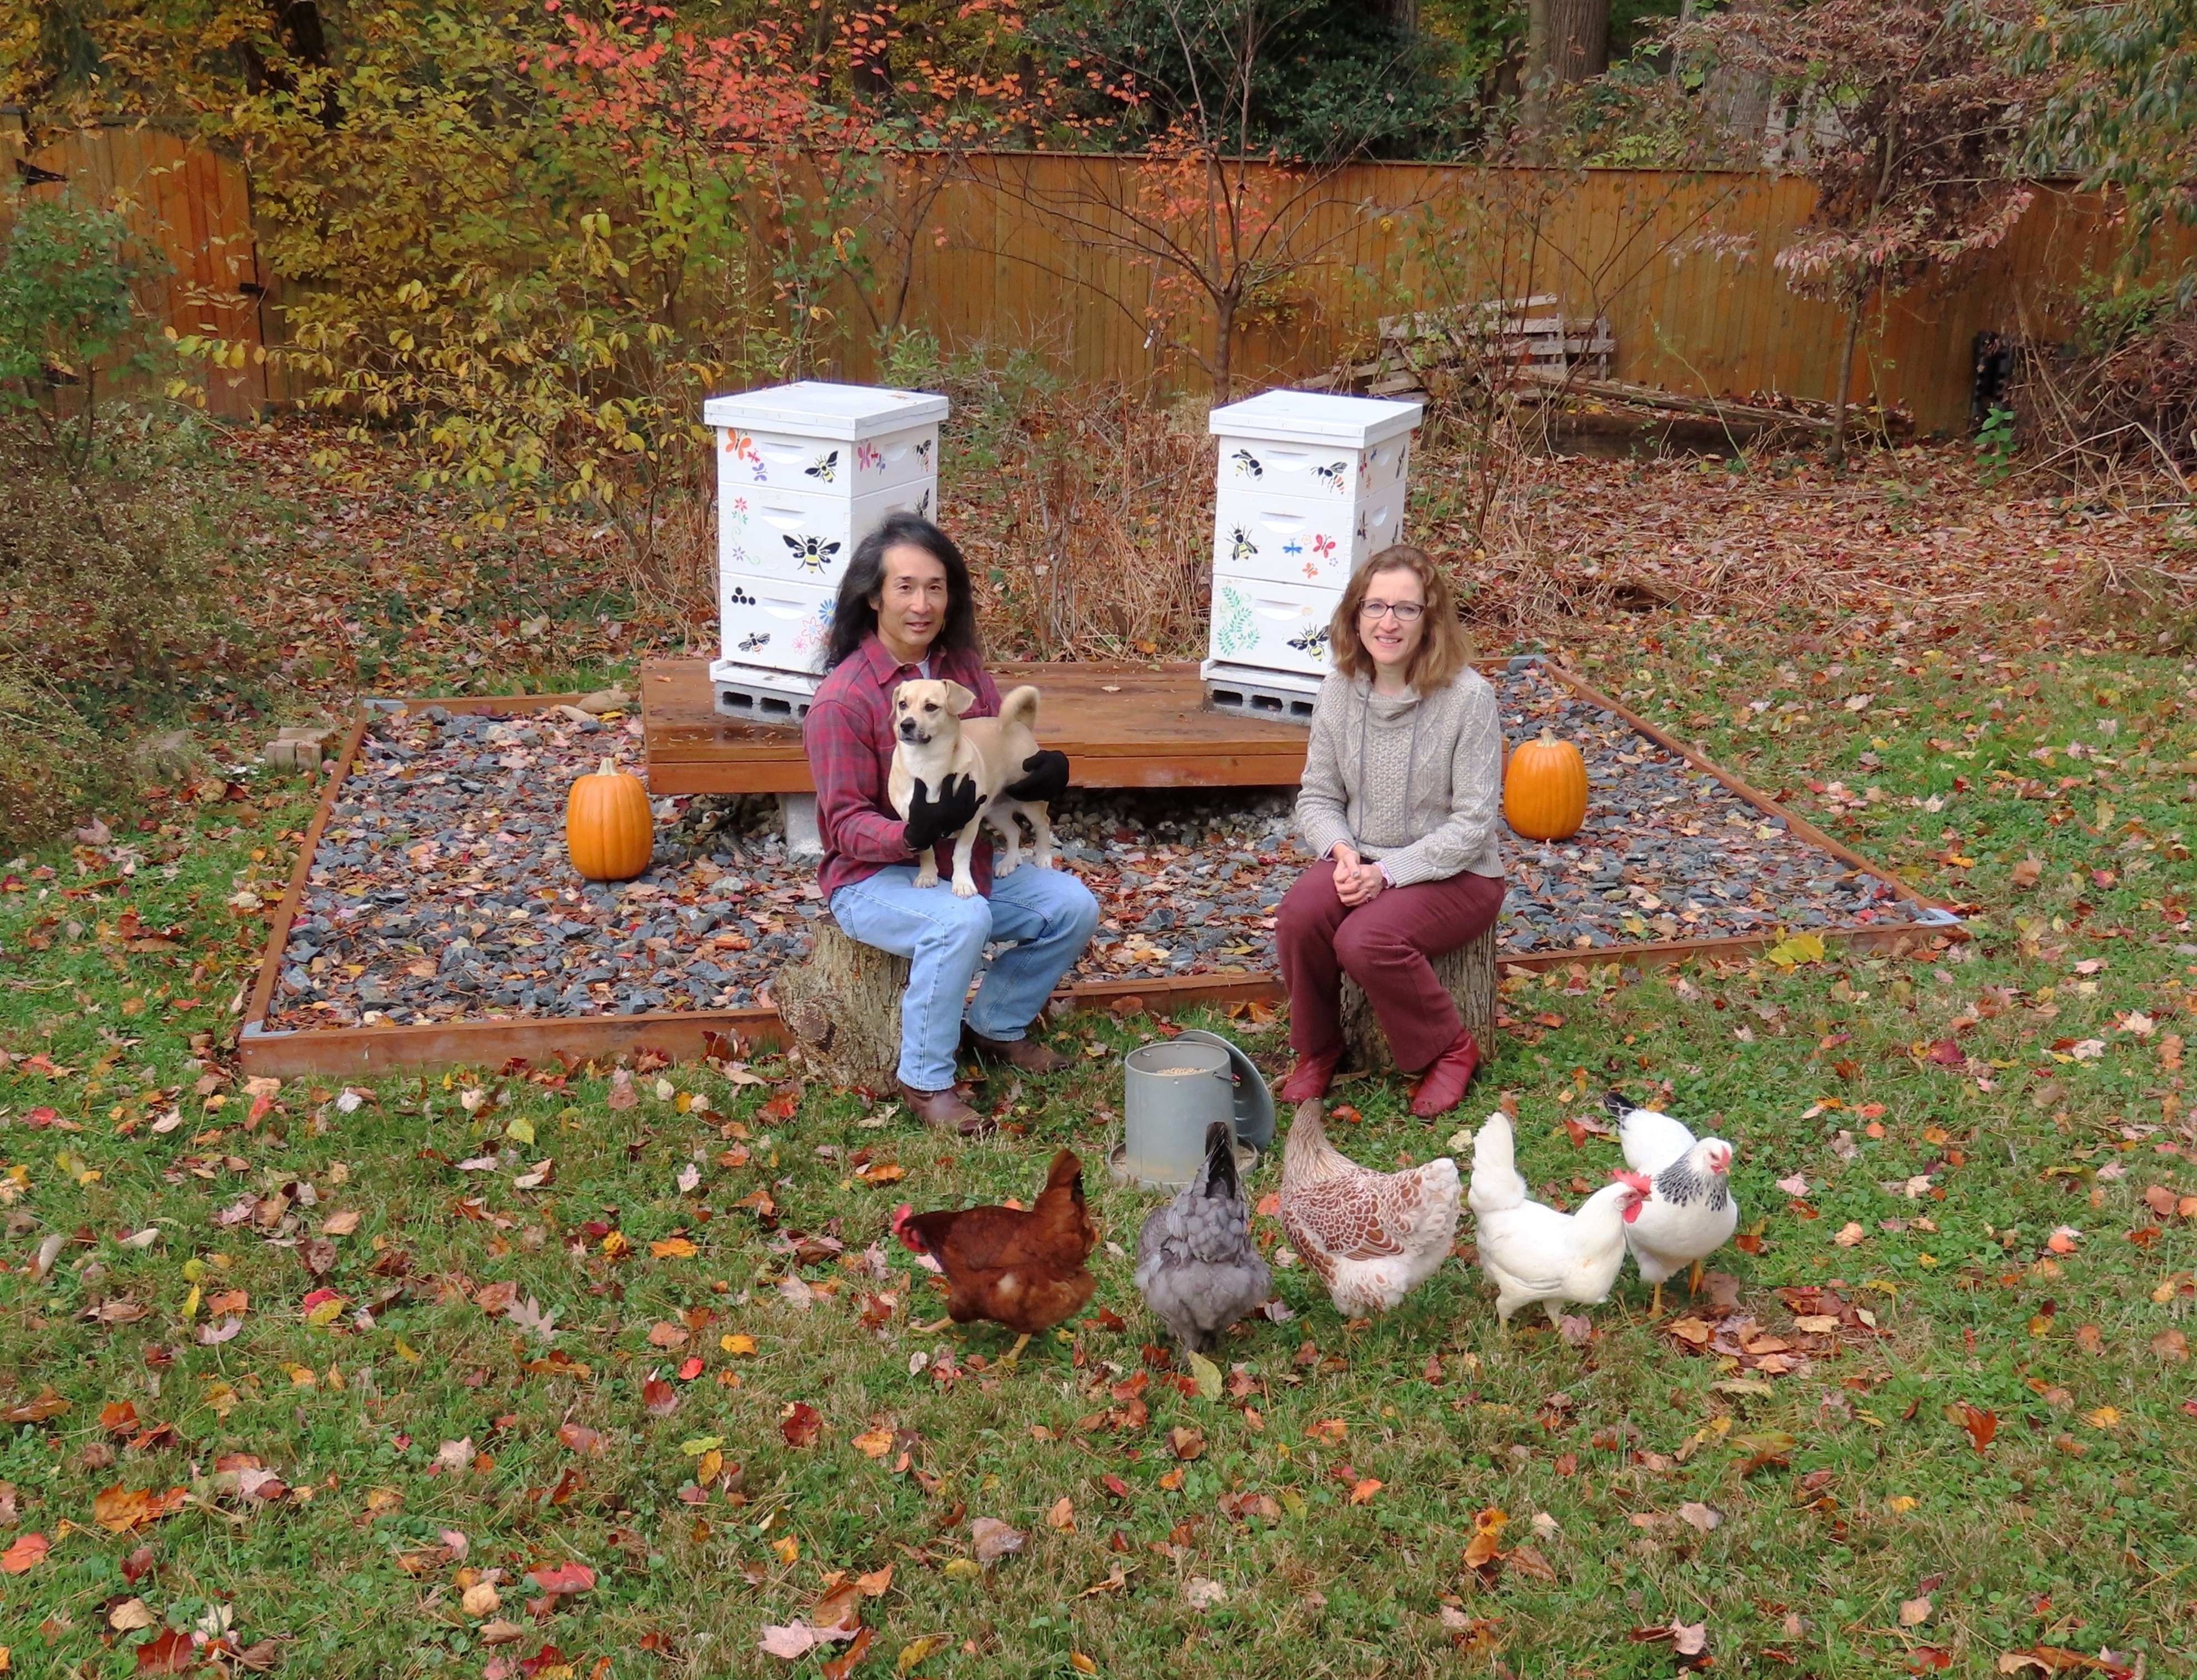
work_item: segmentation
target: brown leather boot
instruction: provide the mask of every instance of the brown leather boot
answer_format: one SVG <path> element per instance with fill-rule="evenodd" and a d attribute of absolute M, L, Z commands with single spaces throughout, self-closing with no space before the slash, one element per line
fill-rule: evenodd
<path fill-rule="evenodd" d="M 920 1091 L 899 1080 L 895 1080 L 901 1098 L 913 1115 L 926 1125 L 941 1128 L 950 1127 L 964 1136 L 978 1136 L 994 1129 L 994 1123 L 968 1105 L 952 1087 L 936 1092 Z"/>
<path fill-rule="evenodd" d="M 1412 1092 L 1411 1111 L 1421 1119 L 1431 1119 L 1453 1109 L 1461 1102 L 1478 1063 L 1480 1055 L 1470 1029 L 1461 1028 L 1456 1039 L 1428 1069 Z"/>
<path fill-rule="evenodd" d="M 1319 1057 L 1299 1056 L 1278 1086 L 1276 1093 L 1282 1102 L 1297 1103 L 1319 1098 L 1326 1095 L 1343 1051 L 1340 1049 Z"/>
<path fill-rule="evenodd" d="M 997 1040 L 965 1027 L 964 1045 L 980 1059 L 1002 1061 L 1018 1070 L 1037 1075 L 1054 1074 L 1070 1065 L 1070 1059 L 1034 1040 Z"/>

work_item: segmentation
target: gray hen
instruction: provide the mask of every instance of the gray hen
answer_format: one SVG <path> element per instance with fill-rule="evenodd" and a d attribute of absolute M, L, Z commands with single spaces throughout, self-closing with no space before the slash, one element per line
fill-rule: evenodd
<path fill-rule="evenodd" d="M 1232 1128 L 1217 1121 L 1207 1127 L 1205 1162 L 1198 1175 L 1169 1203 L 1150 1214 L 1140 1231 L 1134 1280 L 1149 1306 L 1186 1347 L 1203 1353 L 1214 1349 L 1223 1331 L 1270 1298 L 1272 1273 L 1251 1239 L 1248 1209 L 1237 1173 Z"/>

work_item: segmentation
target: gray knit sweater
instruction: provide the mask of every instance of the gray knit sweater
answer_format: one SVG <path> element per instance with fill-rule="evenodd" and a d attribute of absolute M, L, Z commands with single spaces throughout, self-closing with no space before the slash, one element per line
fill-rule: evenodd
<path fill-rule="evenodd" d="M 1395 698 L 1375 694 L 1368 680 L 1333 674 L 1325 678 L 1316 700 L 1296 815 L 1305 844 L 1324 858 L 1338 842 L 1348 843 L 1368 860 L 1380 860 L 1395 885 L 1443 879 L 1464 872 L 1500 878 L 1503 873 L 1498 828 L 1501 776 L 1501 720 L 1493 691 L 1479 673 L 1468 666 L 1445 688 L 1423 698 L 1412 690 Z"/>

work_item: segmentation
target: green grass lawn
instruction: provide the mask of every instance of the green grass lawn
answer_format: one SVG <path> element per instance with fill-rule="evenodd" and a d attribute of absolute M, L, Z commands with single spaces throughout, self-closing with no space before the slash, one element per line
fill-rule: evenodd
<path fill-rule="evenodd" d="M 845 1645 L 788 1663 L 757 1644 L 858 1578 L 868 1643 L 855 1672 L 935 1675 L 1658 1675 L 1701 1659 L 1723 1671 L 1853 1675 L 2188 1670 L 2197 1640 L 2197 1389 L 2188 1360 L 2197 1162 L 2182 1060 L 2197 970 L 2189 843 L 2197 749 L 2188 665 L 2131 657 L 1894 653 L 1891 642 L 1772 657 L 1721 626 L 1603 652 L 1596 678 L 1921 887 L 1975 907 L 1971 944 L 1626 979 L 1586 969 L 1507 982 L 1510 1030 L 1457 1119 L 1422 1127 L 1394 1084 L 1345 1086 L 1337 1144 L 1369 1165 L 1425 1159 L 1509 1091 L 1529 1179 L 1568 1201 L 1606 1178 L 1614 1141 L 1568 1127 L 1613 1084 L 1735 1141 L 1745 1243 L 1719 1257 L 1729 1279 L 1661 1333 L 1629 1275 L 1580 1346 L 1536 1327 L 1504 1338 L 1475 1270 L 1454 1261 L 1386 1320 L 1344 1324 L 1301 1266 L 1276 1273 L 1293 1319 L 1238 1330 L 1217 1401 L 1177 1380 L 1123 1256 L 1153 1198 L 1105 1182 L 1123 1051 L 1154 1023 L 1071 1019 L 1055 1040 L 1090 1052 L 1068 1076 L 988 1091 L 1012 1123 L 995 1141 L 944 1140 L 778 1068 L 642 1070 L 622 1108 L 604 1077 L 540 1069 L 249 1092 L 220 1072 L 264 923 L 310 802 L 295 781 L 148 806 L 150 830 L 12 865 L 0 895 L 1 1401 L 11 1412 L 1 1482 L 0 1641 L 20 1674 L 123 1675 L 188 1660 L 173 1631 L 210 1630 L 299 1676 L 811 1674 Z M 943 1309 L 884 1228 L 893 1205 L 1031 1195 L 1058 1144 L 1082 1152 L 1105 1237 L 1093 1314 L 1000 1369 L 1003 1331 L 913 1332 Z M 988 1517 L 1026 1536 L 1019 1551 L 980 1564 L 971 1525 Z M 1756 1346 L 1728 1356 L 1685 1340 L 1719 1310 Z M 1278 1067 L 1278 1025 L 1219 1021 Z"/>

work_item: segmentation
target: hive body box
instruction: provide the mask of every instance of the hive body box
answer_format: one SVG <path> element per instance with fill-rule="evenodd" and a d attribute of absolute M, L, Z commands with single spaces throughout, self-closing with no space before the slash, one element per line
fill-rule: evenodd
<path fill-rule="evenodd" d="M 1423 409 L 1421 403 L 1275 390 L 1212 411 L 1209 427 L 1219 443 L 1209 657 L 1201 669 L 1214 706 L 1308 721 L 1313 695 L 1330 669 L 1327 626 L 1351 572 L 1372 553 L 1402 540 L 1411 444 Z"/>
<path fill-rule="evenodd" d="M 721 657 L 710 668 L 720 712 L 760 721 L 797 722 L 816 688 L 836 592 L 856 545 L 890 514 L 902 511 L 937 518 L 938 429 L 950 406 L 942 395 L 808 381 L 707 400 L 703 420 L 714 431 L 717 467 Z"/>

